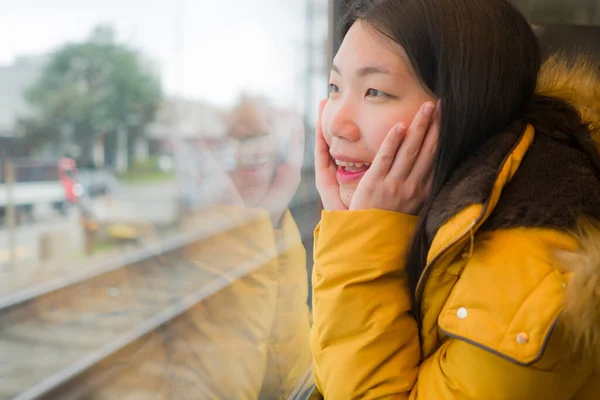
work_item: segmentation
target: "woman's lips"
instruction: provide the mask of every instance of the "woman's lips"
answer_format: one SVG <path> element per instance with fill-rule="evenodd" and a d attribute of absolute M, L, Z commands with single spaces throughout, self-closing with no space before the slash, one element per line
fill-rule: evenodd
<path fill-rule="evenodd" d="M 331 154 L 334 162 L 338 165 L 337 172 L 337 177 L 338 183 L 345 184 L 350 184 L 359 180 L 365 173 L 369 169 L 371 162 L 362 161 L 354 159 L 338 154 Z"/>
<path fill-rule="evenodd" d="M 365 174 L 369 167 L 364 167 L 360 170 L 356 171 L 350 171 L 345 168 L 347 167 L 338 166 L 337 173 L 337 177 L 338 183 L 347 184 L 353 183 L 358 181 Z"/>

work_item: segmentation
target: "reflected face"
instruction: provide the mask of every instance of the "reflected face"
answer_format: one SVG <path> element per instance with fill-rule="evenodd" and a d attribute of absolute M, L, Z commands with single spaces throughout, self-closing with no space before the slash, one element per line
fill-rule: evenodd
<path fill-rule="evenodd" d="M 348 207 L 358 183 L 374 159 L 377 152 L 387 134 L 397 123 L 402 122 L 408 127 L 425 101 L 435 101 L 435 97 L 424 88 L 415 74 L 402 47 L 376 30 L 365 22 L 358 21 L 350 29 L 344 39 L 334 60 L 330 80 L 330 95 L 322 116 L 322 128 L 325 139 L 330 149 L 330 153 L 339 165 L 337 175 L 342 202 Z"/>
<path fill-rule="evenodd" d="M 267 193 L 271 185 L 276 166 L 276 142 L 271 134 L 257 136 L 252 136 L 242 139 L 236 140 L 237 144 L 237 165 L 235 170 L 231 174 L 232 180 L 247 206 L 254 207 L 260 205 Z"/>

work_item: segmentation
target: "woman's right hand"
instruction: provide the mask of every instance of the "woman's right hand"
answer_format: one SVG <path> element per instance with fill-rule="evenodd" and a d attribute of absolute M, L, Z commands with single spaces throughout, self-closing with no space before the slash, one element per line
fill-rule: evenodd
<path fill-rule="evenodd" d="M 316 124 L 315 141 L 315 149 L 314 153 L 315 163 L 316 186 L 325 210 L 347 210 L 347 207 L 342 203 L 339 192 L 339 185 L 337 181 L 337 166 L 333 160 L 329 152 L 329 147 L 325 140 L 321 126 L 323 109 L 327 103 L 326 98 L 320 102 L 318 116 Z"/>
<path fill-rule="evenodd" d="M 349 210 L 368 209 L 379 209 L 399 212 L 411 215 L 417 215 L 430 193 L 433 180 L 434 165 L 439 135 L 439 121 L 440 103 L 435 107 L 429 100 L 421 108 L 407 129 L 404 124 L 398 124 L 389 132 L 379 149 L 371 166 L 361 179 L 353 195 Z"/>

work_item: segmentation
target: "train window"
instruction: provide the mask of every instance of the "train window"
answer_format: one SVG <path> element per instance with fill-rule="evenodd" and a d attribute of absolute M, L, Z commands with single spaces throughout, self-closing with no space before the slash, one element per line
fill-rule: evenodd
<path fill-rule="evenodd" d="M 531 21 L 538 24 L 594 25 L 600 25 L 600 2 L 597 0 L 573 0 L 569 1 L 555 0 L 512 0 L 513 4 Z"/>
<path fill-rule="evenodd" d="M 39 162 L 31 163 L 25 162 L 15 163 L 15 181 L 21 183 L 29 183 L 55 181 L 58 180 L 59 175 L 58 172 L 58 167 L 56 162 Z"/>
<path fill-rule="evenodd" d="M 23 0 L 0 15 L 0 36 L 12 39 L 0 49 L 0 308 L 0 398 L 138 398 L 183 399 L 199 393 L 212 399 L 271 398 L 292 395 L 310 381 L 308 290 L 313 232 L 321 210 L 315 187 L 312 154 L 317 103 L 327 94 L 329 26 L 329 0 L 274 1 L 108 0 L 100 2 L 73 0 Z"/>
<path fill-rule="evenodd" d="M 276 1 L 272 0 L 106 0 L 102 1 L 60 0 L 20 0 L 0 16 L 0 37 L 9 38 L 10 46 L 0 46 L 0 371 L 0 398 L 96 399 L 141 398 L 176 399 L 195 398 L 198 393 L 217 399 L 293 398 L 312 384 L 311 359 L 308 342 L 312 235 L 322 210 L 315 185 L 313 150 L 318 101 L 326 96 L 330 64 L 339 42 L 334 29 L 346 2 L 341 0 Z M 548 24 L 565 24 L 592 27 L 600 24 L 598 1 L 522 1 L 514 2 L 549 38 L 564 36 Z"/>

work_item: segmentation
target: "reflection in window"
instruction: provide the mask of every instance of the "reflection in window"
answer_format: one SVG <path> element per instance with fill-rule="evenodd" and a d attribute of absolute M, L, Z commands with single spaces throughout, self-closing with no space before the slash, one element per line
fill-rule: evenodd
<path fill-rule="evenodd" d="M 310 383 L 308 280 L 312 232 L 320 212 L 312 169 L 312 140 L 318 100 L 326 95 L 328 23 L 328 0 L 272 1 L 108 0 L 94 3 L 69 0 L 54 1 L 27 0 L 0 17 L 0 34 L 12 42 L 0 50 L 0 268 L 0 290 L 0 398 L 26 397 L 109 399 L 130 397 L 168 399 L 203 398 L 259 399 L 284 398 Z"/>

